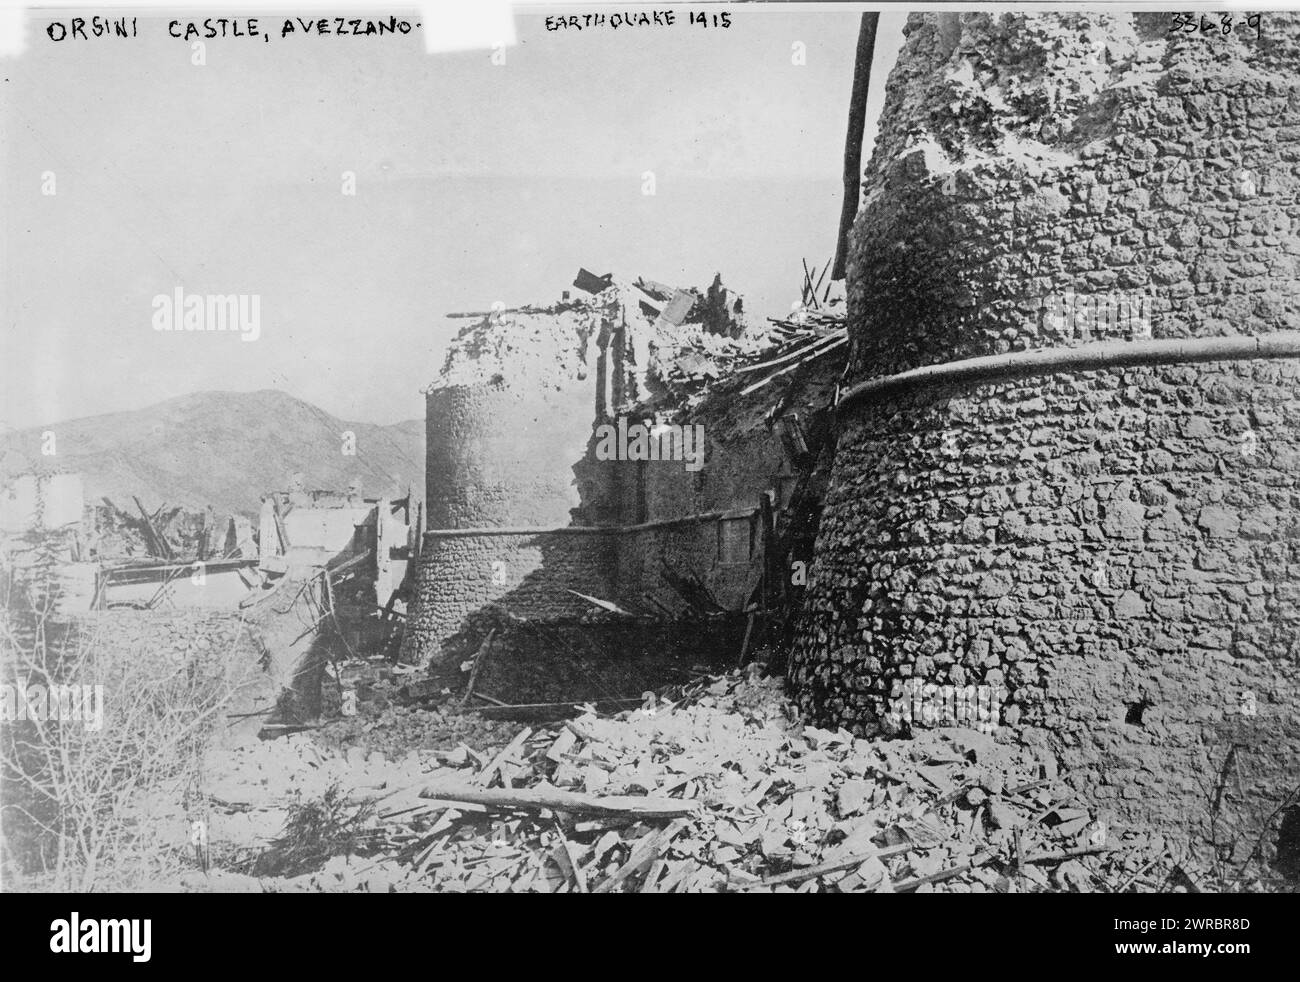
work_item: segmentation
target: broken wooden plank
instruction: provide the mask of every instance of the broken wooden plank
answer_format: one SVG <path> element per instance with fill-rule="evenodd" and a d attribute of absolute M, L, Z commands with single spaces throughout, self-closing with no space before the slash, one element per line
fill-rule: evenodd
<path fill-rule="evenodd" d="M 472 695 L 483 664 L 486 662 L 496 630 L 494 627 L 488 633 L 481 644 L 476 654 L 464 695 L 461 700 L 461 707 L 465 706 Z"/>
<path fill-rule="evenodd" d="M 1115 851 L 1112 846 L 1097 845 L 1064 850 L 1059 852 L 1033 855 L 1024 858 L 1023 863 L 1028 864 L 1048 864 L 1065 861 L 1069 859 L 1087 855 L 1106 853 Z"/>
<path fill-rule="evenodd" d="M 775 379 L 802 366 L 808 362 L 842 346 L 850 339 L 846 336 L 840 336 L 830 343 L 820 347 L 800 360 L 767 376 L 759 382 L 754 383 L 740 391 L 739 395 L 743 397 L 763 387 Z"/>
<path fill-rule="evenodd" d="M 509 704 L 503 704 L 481 707 L 476 707 L 475 711 L 480 713 L 500 711 L 535 710 L 540 709 L 559 709 L 566 708 L 571 710 L 581 708 L 573 700 L 567 701 Z M 628 705 L 641 703 L 642 699 L 638 697 L 603 698 L 591 700 L 598 706 Z"/>
<path fill-rule="evenodd" d="M 676 818 L 695 814 L 700 806 L 699 802 L 674 799 L 628 796 L 601 796 L 565 791 L 543 785 L 529 789 L 485 789 L 467 784 L 462 781 L 436 781 L 425 786 L 420 792 L 420 797 L 453 802 L 462 802 L 500 809 L 517 809 L 534 811 L 543 809 L 580 814 L 648 819 L 655 818 Z"/>
<path fill-rule="evenodd" d="M 704 616 L 726 613 L 726 609 L 697 577 L 691 574 L 683 574 L 674 569 L 665 558 L 661 558 L 662 565 L 661 577 L 681 598 L 695 612 Z"/>
<path fill-rule="evenodd" d="M 828 335 L 817 335 L 810 343 L 803 345 L 788 353 L 779 357 L 765 361 L 740 367 L 735 370 L 735 374 L 742 374 L 761 370 L 769 367 L 773 367 L 798 358 L 802 355 L 810 353 L 823 344 L 828 342 L 832 338 L 841 338 L 847 336 L 847 328 L 842 331 Z"/>
<path fill-rule="evenodd" d="M 831 261 L 828 261 L 822 269 L 816 283 L 813 288 L 814 298 L 815 298 L 817 292 L 821 287 L 822 283 L 831 267 Z M 828 282 L 826 296 L 829 296 L 829 284 Z"/>
<path fill-rule="evenodd" d="M 572 848 L 558 821 L 555 821 L 555 827 L 559 840 L 559 852 L 568 867 L 567 872 L 572 878 L 578 892 L 588 894 L 589 890 L 585 874 L 573 853 Z"/>
<path fill-rule="evenodd" d="M 572 729 L 563 728 L 544 756 L 553 763 L 559 764 L 564 760 L 564 755 L 570 751 L 576 743 L 578 738 Z"/>
<path fill-rule="evenodd" d="M 621 607 L 616 603 L 570 589 L 566 589 L 567 592 L 580 598 L 600 609 L 623 616 L 630 617 L 634 617 L 638 615 Z"/>
<path fill-rule="evenodd" d="M 667 866 L 667 861 L 662 858 L 657 858 L 652 865 L 644 880 L 639 892 L 644 893 L 651 893 L 656 892 L 656 884 L 662 875 Z"/>
<path fill-rule="evenodd" d="M 660 316 L 666 322 L 674 326 L 680 325 L 696 302 L 697 298 L 694 294 L 683 290 L 677 290 L 670 301 L 663 309 Z"/>
<path fill-rule="evenodd" d="M 610 893 L 629 877 L 649 867 L 659 856 L 662 851 L 668 844 L 688 823 L 683 819 L 677 819 L 665 829 L 655 833 L 642 845 L 633 849 L 628 861 L 594 889 L 593 893 Z"/>
<path fill-rule="evenodd" d="M 329 575 L 336 578 L 362 565 L 374 556 L 374 550 L 368 549 L 336 565 L 326 564 L 325 569 Z"/>
<path fill-rule="evenodd" d="M 821 876 L 854 868 L 873 858 L 880 859 L 914 850 L 915 846 L 909 843 L 885 847 L 854 855 L 840 860 L 832 861 L 801 869 L 794 870 L 766 878 L 761 882 L 761 886 L 767 887 L 801 882 Z"/>
<path fill-rule="evenodd" d="M 595 742 L 594 738 L 588 731 L 573 720 L 566 720 L 563 724 L 566 730 L 570 731 L 579 739 L 589 743 Z"/>
<path fill-rule="evenodd" d="M 502 769 L 504 764 L 522 750 L 524 744 L 533 732 L 531 728 L 525 727 L 503 748 L 479 774 L 476 779 L 477 783 L 485 787 L 490 786 L 494 775 L 498 770 Z M 503 770 L 503 785 L 509 788 L 509 782 L 504 779 L 505 775 Z"/>
<path fill-rule="evenodd" d="M 137 495 L 132 497 L 140 513 L 147 546 L 152 554 L 162 559 L 174 559 L 171 548 L 163 536 L 155 526 L 153 521 Z"/>
<path fill-rule="evenodd" d="M 580 268 L 572 285 L 577 288 L 593 295 L 601 293 L 612 285 L 613 277 L 612 273 L 608 273 L 601 276 L 592 273 L 584 268 Z"/>
<path fill-rule="evenodd" d="M 925 884 L 940 882 L 956 876 L 982 865 L 992 857 L 991 853 L 982 851 L 978 853 L 968 862 L 931 875 L 916 878 L 895 885 L 894 892 L 910 892 Z"/>

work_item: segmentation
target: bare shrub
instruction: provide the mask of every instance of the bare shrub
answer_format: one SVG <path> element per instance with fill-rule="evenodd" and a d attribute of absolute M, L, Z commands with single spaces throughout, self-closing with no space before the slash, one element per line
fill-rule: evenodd
<path fill-rule="evenodd" d="M 252 874 L 259 876 L 295 876 L 314 870 L 334 855 L 350 855 L 360 850 L 373 832 L 369 825 L 376 812 L 373 802 L 354 803 L 336 781 L 328 787 L 319 799 L 298 800 L 290 804 L 283 832 L 252 864 Z"/>
<path fill-rule="evenodd" d="M 5 602 L 0 631 L 0 679 L 14 696 L 0 720 L 0 828 L 3 832 L 4 877 L 9 886 L 65 891 L 137 888 L 174 873 L 186 853 L 167 843 L 188 840 L 186 821 L 194 818 L 196 834 L 203 832 L 202 799 L 197 793 L 204 754 L 230 700 L 256 666 L 238 664 L 232 652 L 216 651 L 161 657 L 154 653 L 114 653 L 94 619 L 74 620 L 59 616 L 56 565 L 44 554 L 57 555 L 56 544 L 37 542 L 34 562 L 0 567 L 0 585 Z M 178 840 L 161 833 L 164 821 L 177 832 Z"/>

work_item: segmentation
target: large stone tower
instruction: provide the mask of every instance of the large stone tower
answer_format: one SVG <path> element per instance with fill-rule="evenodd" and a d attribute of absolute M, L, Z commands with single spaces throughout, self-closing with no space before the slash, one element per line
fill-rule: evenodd
<path fill-rule="evenodd" d="M 913 15 L 889 88 L 854 234 L 849 273 L 851 376 L 838 409 L 839 445 L 791 675 L 804 708 L 821 722 L 890 729 L 906 684 L 986 685 L 997 694 L 1003 733 L 1041 749 L 1108 813 L 1194 828 L 1245 827 L 1270 812 L 1300 775 L 1300 346 L 1289 332 L 1300 326 L 1300 18 L 1233 13 L 1231 34 L 1176 31 L 1174 14 L 1089 13 Z"/>
<path fill-rule="evenodd" d="M 582 501 L 573 465 L 585 455 L 594 420 L 602 411 L 597 398 L 619 307 L 614 301 L 572 304 L 543 312 L 505 312 L 467 328 L 453 344 L 438 380 L 427 390 L 426 481 L 427 528 L 417 577 L 417 592 L 404 641 L 406 656 L 423 661 L 438 660 L 442 643 L 461 626 L 466 616 L 508 596 L 513 603 L 553 614 L 586 609 L 565 587 L 600 592 L 605 579 L 604 543 L 593 538 L 546 531 L 571 526 Z"/>

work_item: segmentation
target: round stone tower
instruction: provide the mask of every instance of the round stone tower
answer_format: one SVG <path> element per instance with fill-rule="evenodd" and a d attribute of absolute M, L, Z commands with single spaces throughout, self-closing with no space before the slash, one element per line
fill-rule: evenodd
<path fill-rule="evenodd" d="M 913 15 L 888 91 L 852 242 L 849 273 L 851 364 L 837 413 L 839 442 L 790 679 L 814 720 L 870 731 L 898 729 L 922 703 L 954 706 L 970 685 L 1007 738 L 1028 743 L 1115 818 L 1152 820 L 1209 836 L 1215 827 L 1240 829 L 1270 813 L 1300 776 L 1300 345 L 1291 331 L 1300 325 L 1300 18 L 1287 14 L 1205 14 L 1221 30 L 1185 32 L 1180 14 L 1087 13 Z"/>
<path fill-rule="evenodd" d="M 425 662 L 438 660 L 443 642 L 460 628 L 469 614 L 497 605 L 531 614 L 555 615 L 587 609 L 565 587 L 598 593 L 605 588 L 604 537 L 550 531 L 574 524 L 581 501 L 575 466 L 583 459 L 597 414 L 612 319 L 619 307 L 592 302 L 537 312 L 506 312 L 469 327 L 453 342 L 440 377 L 426 392 L 426 520 L 415 595 L 403 645 L 404 656 Z"/>

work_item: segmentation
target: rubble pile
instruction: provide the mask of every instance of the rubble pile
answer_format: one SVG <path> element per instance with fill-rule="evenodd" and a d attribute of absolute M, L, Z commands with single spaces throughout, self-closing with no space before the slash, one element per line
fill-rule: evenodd
<path fill-rule="evenodd" d="M 232 527 L 233 516 L 215 516 L 211 509 L 198 510 L 162 505 L 151 513 L 134 498 L 135 510 L 122 509 L 107 497 L 91 508 L 93 530 L 90 535 L 90 553 L 101 559 L 134 559 L 169 560 L 224 558 L 238 552 Z"/>
<path fill-rule="evenodd" d="M 360 713 L 331 723 L 315 734 L 315 742 L 354 757 L 359 747 L 367 755 L 377 752 L 388 757 L 402 757 L 410 751 L 427 751 L 463 743 L 484 752 L 507 743 L 518 729 L 518 724 L 488 718 L 472 712 L 458 712 L 454 705 L 405 705 L 389 697 L 391 687 L 379 685 L 366 692 L 367 702 L 359 704 Z M 374 704 L 382 704 L 383 709 L 370 709 Z"/>
<path fill-rule="evenodd" d="M 826 361 L 837 371 L 842 367 L 848 340 L 843 303 L 838 303 L 815 309 L 801 309 L 786 320 L 769 319 L 767 330 L 752 330 L 735 338 L 714 335 L 697 325 L 685 323 L 670 335 L 661 332 L 652 343 L 652 374 L 656 385 L 647 406 L 670 405 L 693 411 L 711 397 L 746 396 L 776 381 L 790 381 L 793 375 L 813 363 L 821 364 L 824 355 L 836 354 Z"/>
<path fill-rule="evenodd" d="M 907 741 L 874 742 L 798 723 L 777 681 L 751 675 L 704 676 L 669 703 L 647 693 L 642 707 L 606 718 L 589 711 L 554 727 L 519 729 L 501 749 L 481 752 L 464 743 L 444 749 L 412 751 L 401 760 L 313 746 L 304 735 L 255 750 L 268 759 L 231 765 L 220 783 L 222 802 L 238 802 L 246 828 L 257 795 L 320 792 L 332 784 L 350 781 L 354 799 L 371 804 L 364 847 L 351 856 L 335 855 L 316 871 L 290 878 L 260 878 L 228 873 L 191 874 L 184 882 L 191 889 L 593 892 L 794 891 L 866 892 L 1105 891 L 1196 889 L 1197 877 L 1163 838 L 1108 826 L 1074 798 L 1052 761 L 969 728 L 926 730 Z"/>

